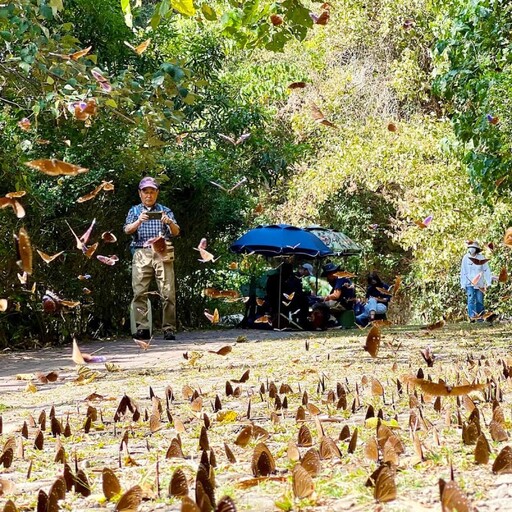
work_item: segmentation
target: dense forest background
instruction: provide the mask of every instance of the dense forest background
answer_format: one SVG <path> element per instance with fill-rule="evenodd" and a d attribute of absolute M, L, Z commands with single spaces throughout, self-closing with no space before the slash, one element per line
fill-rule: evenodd
<path fill-rule="evenodd" d="M 26 216 L 18 219 L 8 200 L 0 213 L 0 298 L 7 299 L 6 310 L 0 314 L 0 346 L 20 346 L 28 341 L 60 343 L 72 334 L 98 336 L 128 332 L 128 309 L 131 298 L 129 240 L 121 231 L 128 208 L 137 201 L 137 182 L 148 173 L 162 183 L 160 201 L 172 208 L 183 232 L 176 242 L 179 318 L 183 329 L 204 324 L 203 308 L 221 306 L 221 315 L 241 309 L 240 304 L 220 304 L 201 296 L 203 287 L 237 288 L 265 264 L 254 257 L 242 261 L 237 270 L 230 270 L 229 244 L 250 227 L 267 223 L 318 224 L 342 230 L 365 248 L 361 257 L 342 263 L 363 277 L 368 270 L 377 269 L 389 282 L 401 274 L 404 286 L 393 312 L 399 321 L 428 321 L 444 315 L 451 319 L 464 318 L 464 298 L 458 286 L 459 264 L 468 238 L 495 244 L 490 265 L 497 275 L 511 258 L 502 242 L 504 230 L 510 225 L 511 190 L 512 6 L 504 0 L 384 0 L 315 2 L 292 0 L 207 1 L 11 0 L 0 6 L 0 196 L 21 190 Z M 47 254 L 64 253 L 47 265 L 34 251 L 34 271 L 23 284 L 13 237 L 24 226 L 34 247 Z M 56 158 L 91 169 L 75 176 L 47 176 L 23 164 L 40 158 Z M 97 254 L 118 254 L 120 261 L 111 267 L 78 251 L 70 227 L 80 236 L 95 219 L 91 242 L 99 242 Z M 510 312 L 508 283 L 496 285 L 488 292 L 487 304 L 500 314 Z M 78 305 L 54 314 L 44 313 L 41 300 L 47 290 Z M 213 265 L 200 263 L 193 248 L 203 236 L 218 259 Z M 76 202 L 104 181 L 112 181 L 114 191 L 104 190 L 88 202 Z M 247 182 L 229 194 L 212 184 L 212 180 L 229 188 L 246 176 Z M 107 230 L 118 236 L 116 244 L 105 244 L 100 237 Z M 218 134 L 237 138 L 246 132 L 250 138 L 234 145 Z M 434 215 L 427 229 L 420 229 L 414 221 Z M 75 53 L 90 46 L 90 51 L 81 57 Z M 84 114 L 80 103 L 92 105 Z M 303 81 L 306 87 L 289 87 Z"/>

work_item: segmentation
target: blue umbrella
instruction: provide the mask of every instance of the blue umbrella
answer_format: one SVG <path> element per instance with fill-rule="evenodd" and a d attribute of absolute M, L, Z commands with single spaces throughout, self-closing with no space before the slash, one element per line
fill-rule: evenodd
<path fill-rule="evenodd" d="M 254 253 L 269 257 L 280 256 L 300 256 L 312 258 L 320 258 L 334 254 L 331 249 L 321 241 L 318 237 L 304 229 L 284 224 L 260 226 L 250 230 L 233 243 L 230 247 L 231 251 L 238 253 Z"/>

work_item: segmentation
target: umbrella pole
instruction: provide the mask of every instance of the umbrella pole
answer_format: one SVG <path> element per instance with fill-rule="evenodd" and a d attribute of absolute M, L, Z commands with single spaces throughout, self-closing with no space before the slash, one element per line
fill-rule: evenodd
<path fill-rule="evenodd" d="M 278 291 L 279 289 L 278 305 L 277 328 L 280 328 L 281 320 L 281 305 L 282 285 L 282 263 L 279 268 L 279 280 Z"/>

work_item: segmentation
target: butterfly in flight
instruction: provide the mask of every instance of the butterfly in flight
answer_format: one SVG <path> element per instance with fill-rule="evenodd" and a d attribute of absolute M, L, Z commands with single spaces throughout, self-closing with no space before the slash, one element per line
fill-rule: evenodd
<path fill-rule="evenodd" d="M 415 220 L 414 222 L 416 225 L 422 229 L 423 229 L 427 228 L 430 224 L 434 216 L 430 215 L 421 221 L 419 220 Z"/>
<path fill-rule="evenodd" d="M 219 133 L 218 136 L 224 140 L 228 141 L 229 142 L 234 145 L 238 145 L 242 143 L 249 138 L 251 134 L 249 133 L 245 133 L 236 139 L 232 137 Z"/>
<path fill-rule="evenodd" d="M 210 183 L 219 188 L 225 192 L 229 195 L 231 194 L 245 183 L 248 181 L 246 177 L 243 177 L 243 178 L 230 188 L 228 189 L 216 182 L 210 180 Z"/>

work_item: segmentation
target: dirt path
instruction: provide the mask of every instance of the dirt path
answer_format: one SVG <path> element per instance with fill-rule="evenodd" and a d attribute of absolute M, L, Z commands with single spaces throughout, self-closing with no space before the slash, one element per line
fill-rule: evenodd
<path fill-rule="evenodd" d="M 104 364 L 91 364 L 80 377 L 71 359 L 71 347 L 28 352 L 4 353 L 0 356 L 0 411 L 3 421 L 0 450 L 12 436 L 17 446 L 12 467 L 0 467 L 0 477 L 16 486 L 0 498 L 0 511 L 7 496 L 22 510 L 34 510 L 39 489 L 47 492 L 57 476 L 62 474 L 62 464 L 54 462 L 56 450 L 61 444 L 72 469 L 82 468 L 90 483 L 90 497 L 68 491 L 61 508 L 76 511 L 113 511 L 117 496 L 110 504 L 102 494 L 102 468 L 114 469 L 124 491 L 137 484 L 145 497 L 139 512 L 181 510 L 180 500 L 167 494 L 172 475 L 179 467 L 185 473 L 191 497 L 195 497 L 195 480 L 204 447 L 215 462 L 213 491 L 218 502 L 223 495 L 233 496 L 238 511 L 312 510 L 320 512 L 382 510 L 394 512 L 440 510 L 438 478 L 449 479 L 452 463 L 457 483 L 480 512 L 512 511 L 512 476 L 493 474 L 492 464 L 509 440 L 493 441 L 489 426 L 494 406 L 481 391 L 470 393 L 471 400 L 442 397 L 439 402 L 406 384 L 406 376 L 416 375 L 420 367 L 436 382 L 440 377 L 452 384 L 493 379 L 502 394 L 503 428 L 507 437 L 512 433 L 512 383 L 503 373 L 503 361 L 512 367 L 508 352 L 512 338 L 508 325 L 495 327 L 461 324 L 430 332 L 411 327 L 385 328 L 376 359 L 362 349 L 368 331 L 355 330 L 319 333 L 225 330 L 180 333 L 176 342 L 156 338 L 148 351 L 142 353 L 130 338 L 81 344 L 84 353 L 99 349 L 116 371 L 107 371 Z M 374 490 L 364 484 L 385 456 L 397 461 L 396 499 L 382 506 L 374 501 Z M 302 501 L 294 497 L 292 471 L 297 453 L 303 459 L 309 450 L 323 450 L 313 482 L 314 492 Z M 480 410 L 481 428 L 492 448 L 488 464 L 474 463 L 474 445 L 463 444 L 458 417 L 465 423 L 475 404 Z M 369 458 L 369 445 L 378 438 L 374 420 L 366 418 L 370 406 L 385 419 L 406 450 L 402 454 L 379 449 L 379 463 Z M 71 436 L 52 437 L 48 418 L 41 450 L 34 446 L 42 410 L 49 416 L 51 408 L 63 428 L 69 421 Z M 255 454 L 263 441 L 277 466 L 271 479 L 255 479 Z M 140 413 L 138 420 L 128 411 L 115 422 L 115 412 L 125 393 Z M 18 374 L 26 379 L 36 372 L 58 371 L 59 381 L 44 384 L 32 375 L 32 384 L 15 378 Z M 433 367 L 428 369 L 418 350 L 430 345 L 437 357 Z M 423 452 L 420 457 L 412 439 L 411 413 L 420 418 L 416 434 Z M 352 452 L 347 441 L 339 438 L 342 427 L 348 427 L 351 436 L 358 435 Z M 329 436 L 341 452 L 327 454 L 321 440 Z M 313 439 L 299 447 L 299 430 L 306 425 Z M 180 442 L 182 455 L 168 459 L 172 442 Z M 250 431 L 247 445 L 238 442 L 244 428 Z M 93 407 L 95 412 L 90 428 L 86 428 L 86 416 Z M 224 357 L 213 353 L 226 345 L 232 348 Z M 20 434 L 24 421 L 28 426 L 28 439 Z M 120 444 L 125 435 L 129 444 Z M 35 393 L 26 389 L 35 385 Z M 297 416 L 303 407 L 303 419 Z"/>
<path fill-rule="evenodd" d="M 174 341 L 166 341 L 160 336 L 156 336 L 152 342 L 150 350 L 141 351 L 131 338 L 108 339 L 100 341 L 79 343 L 81 350 L 88 353 L 100 351 L 96 354 L 106 356 L 107 361 L 121 365 L 124 369 L 143 368 L 150 368 L 164 364 L 168 367 L 179 367 L 178 363 L 183 362 L 183 353 L 192 350 L 200 350 L 207 349 L 212 346 L 235 343 L 239 338 L 243 338 L 248 342 L 257 342 L 263 339 L 270 340 L 310 337 L 312 333 L 266 331 L 236 329 L 220 330 L 181 332 Z M 19 391 L 25 388 L 26 382 L 18 380 L 14 377 L 19 374 L 31 374 L 37 371 L 44 372 L 56 371 L 72 372 L 75 366 L 71 359 L 72 346 L 53 347 L 32 351 L 18 351 L 14 352 L 6 351 L 0 353 L 0 394 L 6 392 Z M 91 367 L 103 367 L 102 363 Z"/>

